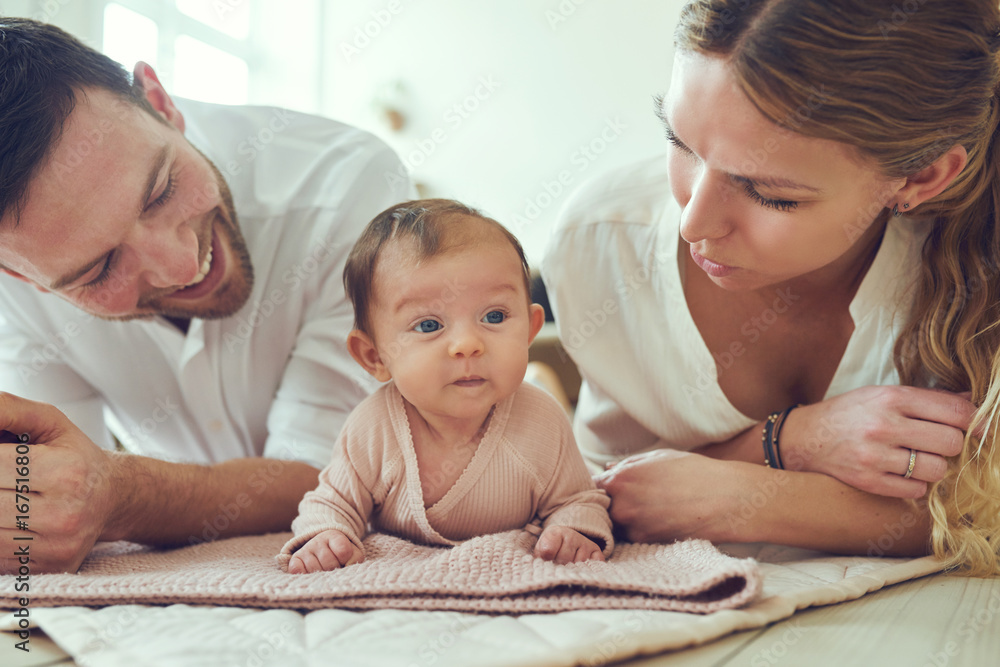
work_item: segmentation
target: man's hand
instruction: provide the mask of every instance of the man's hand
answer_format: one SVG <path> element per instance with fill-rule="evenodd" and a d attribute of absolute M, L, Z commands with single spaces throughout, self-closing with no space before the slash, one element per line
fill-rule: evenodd
<path fill-rule="evenodd" d="M 58 410 L 52 406 L 0 392 L 0 429 L 15 434 L 27 434 L 29 445 L 13 441 L 0 444 L 0 573 L 16 573 L 22 564 L 14 554 L 28 552 L 30 572 L 75 572 L 98 539 L 118 539 L 104 534 L 116 506 L 116 457 L 101 450 Z"/>

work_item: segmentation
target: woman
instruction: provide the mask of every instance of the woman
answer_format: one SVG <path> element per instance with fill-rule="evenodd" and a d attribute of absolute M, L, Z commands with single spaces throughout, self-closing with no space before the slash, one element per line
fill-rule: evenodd
<path fill-rule="evenodd" d="M 694 536 L 720 541 L 766 541 L 869 555 L 937 553 L 979 575 L 1000 571 L 1000 467 L 995 452 L 1000 364 L 1000 274 L 998 98 L 1000 11 L 995 0 L 931 0 L 904 4 L 867 0 L 696 0 L 685 7 L 676 33 L 677 53 L 669 91 L 656 105 L 668 136 L 667 157 L 621 170 L 585 187 L 568 205 L 543 267 L 563 342 L 585 377 L 575 420 L 578 441 L 591 460 L 611 467 L 597 479 L 612 497 L 611 516 L 629 539 L 648 541 Z"/>

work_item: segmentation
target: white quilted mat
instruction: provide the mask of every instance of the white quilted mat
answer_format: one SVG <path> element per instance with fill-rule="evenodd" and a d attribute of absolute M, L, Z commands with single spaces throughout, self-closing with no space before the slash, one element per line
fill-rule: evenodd
<path fill-rule="evenodd" d="M 73 607 L 31 609 L 33 620 L 83 667 L 197 667 L 201 666 L 286 667 L 336 664 L 362 667 L 589 666 L 700 644 L 739 630 L 757 627 L 791 616 L 797 609 L 852 600 L 881 587 L 940 571 L 942 565 L 931 557 L 912 560 L 838 557 L 769 545 L 727 545 L 723 550 L 735 556 L 757 558 L 764 576 L 764 594 L 751 606 L 704 615 L 640 610 L 585 610 L 551 614 L 481 615 L 454 612 L 385 610 L 357 612 L 330 609 L 301 613 L 282 609 L 257 610 L 229 607 L 200 607 L 177 604 L 163 607 L 126 605 L 92 609 Z"/>

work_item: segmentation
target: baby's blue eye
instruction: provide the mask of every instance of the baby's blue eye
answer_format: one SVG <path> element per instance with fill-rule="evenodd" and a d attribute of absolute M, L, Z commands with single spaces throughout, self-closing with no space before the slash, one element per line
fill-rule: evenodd
<path fill-rule="evenodd" d="M 441 329 L 441 324 L 435 320 L 429 319 L 420 322 L 413 330 L 423 333 L 431 333 Z"/>
<path fill-rule="evenodd" d="M 502 322 L 506 318 L 503 312 L 498 310 L 489 312 L 483 319 L 484 322 L 492 324 L 498 324 Z"/>

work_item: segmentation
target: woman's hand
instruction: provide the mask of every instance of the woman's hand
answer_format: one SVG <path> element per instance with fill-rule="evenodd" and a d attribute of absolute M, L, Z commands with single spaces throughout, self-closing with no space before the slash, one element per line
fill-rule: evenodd
<path fill-rule="evenodd" d="M 959 454 L 975 408 L 966 395 L 934 390 L 896 386 L 867 386 L 812 405 L 799 407 L 789 414 L 780 436 L 781 456 L 786 469 L 825 473 L 861 490 L 880 495 L 904 498 L 920 498 L 926 494 L 929 484 L 943 478 L 947 470 L 946 458 Z M 913 452 L 912 474 L 906 478 Z"/>
<path fill-rule="evenodd" d="M 605 490 L 612 499 L 609 511 L 616 528 L 627 540 L 635 542 L 666 542 L 694 537 L 716 541 L 731 541 L 743 486 L 740 473 L 744 467 L 761 467 L 738 462 L 716 460 L 700 455 L 666 449 L 661 449 L 628 457 L 595 478 L 598 487 Z"/>

